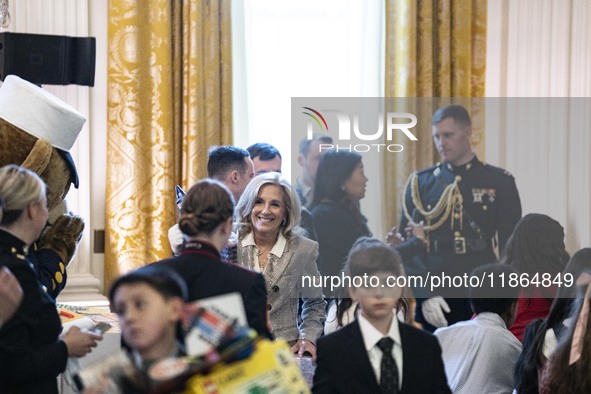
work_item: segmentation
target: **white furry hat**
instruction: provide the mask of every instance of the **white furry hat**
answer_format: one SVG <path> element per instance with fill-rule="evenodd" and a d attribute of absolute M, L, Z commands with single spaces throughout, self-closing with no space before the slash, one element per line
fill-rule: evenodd
<path fill-rule="evenodd" d="M 40 87 L 20 78 L 14 75 L 7 75 L 0 89 L 0 117 L 6 121 L 34 136 L 47 141 L 54 147 L 67 151 L 71 149 L 86 120 L 86 118 L 75 109 L 50 93 Z"/>

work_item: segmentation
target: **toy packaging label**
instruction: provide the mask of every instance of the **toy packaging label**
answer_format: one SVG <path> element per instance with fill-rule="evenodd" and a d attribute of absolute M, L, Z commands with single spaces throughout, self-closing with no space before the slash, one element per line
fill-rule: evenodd
<path fill-rule="evenodd" d="M 205 354 L 218 344 L 220 337 L 224 334 L 225 328 L 228 322 L 235 322 L 236 326 L 247 326 L 247 321 L 242 299 L 239 293 L 229 293 L 223 295 L 202 299 L 196 302 L 200 308 L 204 308 L 210 312 L 205 314 L 194 324 L 190 324 L 194 327 L 185 335 L 185 343 L 187 354 L 191 356 L 197 356 Z"/>
<path fill-rule="evenodd" d="M 257 343 L 255 351 L 248 359 L 217 367 L 207 375 L 193 377 L 188 382 L 185 394 L 215 394 L 232 393 L 237 394 L 268 393 L 310 393 L 309 388 L 301 373 L 300 368 L 294 358 L 287 343 L 281 339 L 273 342 L 266 340 L 262 340 Z"/>

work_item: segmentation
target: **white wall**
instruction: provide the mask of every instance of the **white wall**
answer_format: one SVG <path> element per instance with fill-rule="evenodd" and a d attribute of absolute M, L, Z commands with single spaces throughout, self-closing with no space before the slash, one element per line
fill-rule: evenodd
<path fill-rule="evenodd" d="M 488 97 L 514 98 L 509 100 L 497 100 L 496 105 L 487 108 L 486 121 L 486 156 L 488 161 L 506 168 L 515 175 L 522 200 L 524 213 L 537 212 L 547 214 L 560 222 L 566 230 L 566 244 L 570 252 L 591 244 L 591 153 L 591 42 L 591 2 L 584 0 L 488 0 L 488 11 L 486 93 Z"/>

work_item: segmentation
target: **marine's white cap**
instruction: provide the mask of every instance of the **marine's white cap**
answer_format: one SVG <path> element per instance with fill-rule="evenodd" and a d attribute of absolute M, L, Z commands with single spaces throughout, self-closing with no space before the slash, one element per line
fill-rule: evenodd
<path fill-rule="evenodd" d="M 86 120 L 85 116 L 58 98 L 42 88 L 14 75 L 7 75 L 0 89 L 0 118 L 34 136 L 47 141 L 54 147 L 67 151 L 71 149 Z"/>

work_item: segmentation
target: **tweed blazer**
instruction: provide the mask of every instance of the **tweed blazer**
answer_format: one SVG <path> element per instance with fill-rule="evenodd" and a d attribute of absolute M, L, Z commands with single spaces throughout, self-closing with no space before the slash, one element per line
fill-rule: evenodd
<path fill-rule="evenodd" d="M 289 342 L 302 338 L 309 340 L 314 344 L 323 331 L 326 303 L 323 298 L 322 288 L 302 287 L 302 276 L 320 277 L 317 266 L 318 248 L 318 243 L 302 236 L 293 235 L 287 241 L 281 257 L 271 255 L 269 264 L 273 264 L 272 274 L 268 269 L 263 273 L 267 287 L 267 306 L 272 333 L 277 338 L 282 338 Z M 237 244 L 237 263 L 255 271 L 255 245 L 243 246 L 241 241 Z M 298 303 L 299 298 L 303 299 L 300 324 L 298 318 Z"/>

